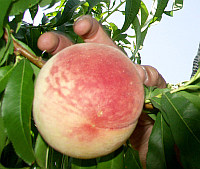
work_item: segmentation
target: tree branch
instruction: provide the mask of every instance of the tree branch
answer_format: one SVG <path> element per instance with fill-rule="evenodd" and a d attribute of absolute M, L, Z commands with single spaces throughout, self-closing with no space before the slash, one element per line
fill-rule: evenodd
<path fill-rule="evenodd" d="M 14 46 L 14 50 L 17 51 L 13 53 L 17 53 L 20 54 L 25 57 L 30 61 L 37 66 L 37 67 L 42 68 L 45 63 L 44 59 L 43 61 L 42 58 L 43 57 L 39 57 L 30 52 L 22 46 L 13 38 L 12 38 Z M 6 30 L 4 32 L 4 38 L 6 41 L 7 43 L 8 39 L 8 34 Z"/>

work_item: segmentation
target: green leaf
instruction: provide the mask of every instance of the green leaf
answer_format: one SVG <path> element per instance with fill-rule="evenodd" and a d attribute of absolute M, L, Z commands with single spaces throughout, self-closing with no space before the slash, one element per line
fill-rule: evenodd
<path fill-rule="evenodd" d="M 3 169 L 7 169 L 7 168 L 0 164 L 0 168 Z"/>
<path fill-rule="evenodd" d="M 2 47 L 0 50 L 0 66 L 4 64 L 7 59 L 8 59 L 9 55 L 13 53 L 14 47 L 12 39 L 10 34 L 8 33 L 8 39 L 6 45 L 2 44 L 1 43 Z M 6 28 L 5 28 L 7 32 L 11 32 L 10 31 L 10 29 L 7 25 Z"/>
<path fill-rule="evenodd" d="M 120 148 L 114 152 L 110 154 L 99 158 L 97 165 L 97 169 L 123 169 L 124 167 L 124 154 L 123 147 Z"/>
<path fill-rule="evenodd" d="M 166 11 L 164 12 L 166 15 L 173 16 L 174 11 L 177 11 L 183 8 L 183 0 L 175 0 L 173 1 L 172 10 L 170 11 Z"/>
<path fill-rule="evenodd" d="M 82 159 L 72 158 L 71 169 L 96 169 L 96 159 Z"/>
<path fill-rule="evenodd" d="M 111 22 L 107 24 L 109 24 L 109 25 L 113 31 L 117 31 L 118 29 L 117 25 Z"/>
<path fill-rule="evenodd" d="M 154 16 L 154 17 L 158 17 L 158 18 L 162 16 L 163 13 L 165 8 L 166 8 L 169 1 L 170 0 L 158 0 L 158 3 L 155 15 Z"/>
<path fill-rule="evenodd" d="M 63 12 L 61 16 L 57 22 L 54 26 L 59 26 L 63 24 L 68 21 L 70 21 L 71 17 L 72 19 L 73 14 L 78 7 L 79 6 L 83 3 L 85 3 L 80 1 L 81 0 L 68 0 L 66 4 Z"/>
<path fill-rule="evenodd" d="M 0 141 L 1 139 L 0 144 L 0 156 L 1 158 L 1 154 L 3 150 L 3 148 L 4 148 L 6 144 L 6 140 L 7 136 L 4 126 L 3 121 L 1 114 L 0 115 Z"/>
<path fill-rule="evenodd" d="M 39 4 L 37 3 L 41 1 L 39 0 L 16 0 L 18 1 L 13 1 L 13 3 L 12 3 L 9 15 L 10 16 L 16 15 L 24 13 L 26 9 L 28 9 L 37 4 Z"/>
<path fill-rule="evenodd" d="M 149 87 L 146 87 L 145 85 L 145 100 L 149 99 L 160 98 L 161 98 L 162 93 L 164 93 L 168 91 L 170 91 L 170 89 L 166 88 L 161 89 L 153 86 Z"/>
<path fill-rule="evenodd" d="M 183 90 L 200 90 L 200 84 L 196 85 L 191 85 L 185 86 L 185 89 Z"/>
<path fill-rule="evenodd" d="M 158 113 L 149 141 L 148 151 L 147 156 L 147 169 L 165 169 L 169 168 L 172 169 L 176 169 L 180 168 L 180 167 L 176 159 L 176 155 L 174 149 L 174 142 L 173 137 L 171 133 L 171 131 L 169 127 L 165 121 L 161 113 Z"/>
<path fill-rule="evenodd" d="M 166 123 L 169 124 L 169 121 L 167 116 L 165 112 L 163 111 L 161 103 L 161 98 L 154 97 L 150 99 L 154 107 L 161 111 L 162 115 L 165 120 Z"/>
<path fill-rule="evenodd" d="M 47 163 L 49 148 L 45 141 L 42 138 L 40 134 L 39 133 L 36 140 L 35 149 L 35 155 L 37 164 L 42 168 L 47 168 Z"/>
<path fill-rule="evenodd" d="M 41 0 L 39 4 L 40 7 L 44 7 L 50 4 L 52 4 L 50 3 L 54 0 Z"/>
<path fill-rule="evenodd" d="M 157 88 L 153 86 L 149 86 L 151 87 L 144 86 L 145 92 L 145 99 L 150 99 L 155 96 L 161 93 L 158 88 Z"/>
<path fill-rule="evenodd" d="M 28 45 L 21 41 L 17 39 L 12 35 L 11 34 L 12 39 L 13 39 L 24 48 L 30 52 L 31 53 L 35 55 L 36 55 L 33 51 Z"/>
<path fill-rule="evenodd" d="M 38 11 L 38 7 L 40 6 L 37 5 L 32 6 L 30 9 L 29 7 L 29 11 L 32 19 L 33 21 Z"/>
<path fill-rule="evenodd" d="M 52 169 L 68 169 L 69 167 L 68 156 L 62 154 L 58 152 L 52 148 L 49 147 L 48 156 L 48 161 L 47 168 Z"/>
<path fill-rule="evenodd" d="M 95 6 L 101 2 L 103 0 L 87 0 L 85 1 L 89 3 L 89 7 L 88 11 L 89 11 Z"/>
<path fill-rule="evenodd" d="M 140 7 L 141 15 L 141 27 L 140 25 L 141 29 L 141 38 L 140 47 L 143 47 L 144 40 L 147 34 L 147 33 L 149 26 L 149 20 L 148 22 L 149 13 L 147 8 L 145 4 L 141 1 L 141 9 Z"/>
<path fill-rule="evenodd" d="M 140 163 L 139 156 L 138 152 L 132 148 L 132 147 L 128 145 L 127 147 L 127 151 L 126 149 L 124 160 L 125 166 L 126 169 L 142 169 L 142 167 Z"/>
<path fill-rule="evenodd" d="M 183 0 L 175 0 L 173 4 L 173 11 L 179 10 L 183 8 Z"/>
<path fill-rule="evenodd" d="M 8 9 L 12 1 L 13 0 L 0 0 L 1 5 L 0 6 L 0 38 L 2 37 L 4 30 L 3 32 L 4 25 L 4 21 L 6 17 L 7 20 L 6 14 L 7 16 Z"/>
<path fill-rule="evenodd" d="M 24 161 L 30 165 L 35 159 L 32 147 L 31 137 L 30 130 L 30 126 L 31 112 L 33 96 L 33 80 L 32 82 L 33 71 L 28 61 L 24 60 L 23 60 L 18 63 L 13 70 L 12 74 L 10 76 L 7 86 L 5 90 L 5 93 L 2 104 L 2 114 L 5 128 L 6 128 L 9 137 L 13 145 L 16 152 Z"/>
<path fill-rule="evenodd" d="M 7 168 L 0 164 L 0 169 L 9 169 Z M 24 167 L 22 168 L 16 168 L 19 169 L 30 169 L 30 167 Z"/>
<path fill-rule="evenodd" d="M 143 24 L 145 24 L 148 18 L 149 14 L 148 10 L 145 4 L 143 4 L 145 3 L 141 1 L 141 9 L 140 7 L 141 13 L 141 27 L 146 26 Z"/>
<path fill-rule="evenodd" d="M 160 21 L 162 17 L 162 15 L 164 12 L 165 8 L 166 8 L 169 1 L 170 0 L 158 0 L 154 1 L 157 2 L 156 13 L 155 11 L 154 17 L 152 21 L 152 23 L 156 21 Z"/>
<path fill-rule="evenodd" d="M 141 0 L 128 0 L 126 1 L 125 12 L 125 20 L 123 26 L 121 30 L 121 32 L 125 32 L 130 26 L 133 22 L 135 18 L 136 17 L 139 10 L 141 4 Z"/>
<path fill-rule="evenodd" d="M 200 121 L 200 110 L 195 107 L 193 103 L 184 97 L 177 93 L 172 94 L 168 93 L 164 93 L 161 101 L 162 107 L 166 113 L 169 120 L 170 129 L 171 129 L 175 142 L 178 147 L 180 151 L 180 156 L 182 165 L 186 168 L 194 169 L 199 168 L 200 150 L 200 125 L 199 127 Z"/>
<path fill-rule="evenodd" d="M 127 36 L 127 34 L 122 34 L 118 28 L 116 31 L 113 31 L 113 35 L 112 40 L 115 41 L 119 41 L 125 39 Z"/>
<path fill-rule="evenodd" d="M 60 1 L 61 0 L 41 0 L 39 4 L 40 7 L 43 7 L 49 5 L 50 7 L 54 5 L 56 3 Z"/>
<path fill-rule="evenodd" d="M 144 47 L 143 46 L 144 41 L 148 31 L 149 27 L 150 26 L 146 27 L 146 29 L 141 32 L 141 39 L 140 48 Z M 142 26 L 141 29 L 142 31 Z"/>
<path fill-rule="evenodd" d="M 200 111 L 200 95 L 196 95 L 196 92 L 191 93 L 184 91 L 180 91 L 179 94 L 183 96 L 187 99 L 190 100 Z"/>
<path fill-rule="evenodd" d="M 5 67 L 0 67 L 0 85 L 1 83 L 0 88 L 0 93 L 4 90 L 6 86 L 11 73 L 14 67 L 10 66 L 3 66 Z"/>
<path fill-rule="evenodd" d="M 36 79 L 40 71 L 40 68 L 39 68 L 35 65 L 32 63 L 31 64 L 34 74 L 35 79 Z"/>
<path fill-rule="evenodd" d="M 17 15 L 15 15 L 15 18 L 10 22 L 9 23 L 9 27 L 10 25 L 11 29 L 13 29 L 15 33 L 19 33 L 18 32 L 22 26 L 22 22 L 24 15 L 24 13 Z M 21 35 L 24 36 L 24 35 L 25 34 Z"/>
<path fill-rule="evenodd" d="M 133 24 L 132 22 L 135 31 L 136 37 L 136 43 L 134 53 L 133 55 L 135 55 L 138 51 L 140 48 L 142 41 L 141 28 L 139 20 L 137 17 L 137 15 L 133 21 Z"/>
<path fill-rule="evenodd" d="M 152 130 L 152 132 L 149 141 L 147 157 L 147 169 L 167 169 L 165 158 L 165 152 L 163 142 L 163 129 L 161 128 L 162 122 L 161 116 L 160 112 L 157 116 L 154 126 Z"/>

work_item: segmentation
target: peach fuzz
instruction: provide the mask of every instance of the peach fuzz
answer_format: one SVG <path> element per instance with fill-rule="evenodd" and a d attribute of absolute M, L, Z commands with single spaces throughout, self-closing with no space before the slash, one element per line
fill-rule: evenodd
<path fill-rule="evenodd" d="M 44 65 L 39 74 L 36 81 L 33 106 L 33 114 L 36 126 L 44 139 L 48 144 L 58 151 L 69 156 L 84 159 L 94 158 L 108 154 L 114 151 L 125 143 L 134 130 L 143 107 L 144 99 L 144 92 L 143 85 L 135 66 L 123 52 L 113 47 L 101 44 L 89 43 L 83 43 L 70 46 L 64 49 L 55 55 Z"/>

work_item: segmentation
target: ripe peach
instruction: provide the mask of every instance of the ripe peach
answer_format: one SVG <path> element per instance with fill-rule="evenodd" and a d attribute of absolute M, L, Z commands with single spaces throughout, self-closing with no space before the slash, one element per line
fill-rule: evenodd
<path fill-rule="evenodd" d="M 143 85 L 134 65 L 124 53 L 118 49 L 108 46 L 100 44 L 85 43 L 71 46 L 63 50 L 54 56 L 44 65 L 39 74 L 36 82 L 33 107 L 33 114 L 36 125 L 40 133 L 46 142 L 55 149 L 60 152 L 73 157 L 86 159 L 93 158 L 105 155 L 119 148 L 131 135 L 136 125 L 142 110 L 144 99 L 144 92 Z"/>

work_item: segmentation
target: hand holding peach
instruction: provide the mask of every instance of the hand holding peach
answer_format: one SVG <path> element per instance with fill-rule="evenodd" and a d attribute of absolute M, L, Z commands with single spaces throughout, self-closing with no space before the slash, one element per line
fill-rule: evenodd
<path fill-rule="evenodd" d="M 82 16 L 74 25 L 74 30 L 76 34 L 83 38 L 86 43 L 98 43 L 113 47 L 118 48 L 110 38 L 106 34 L 102 28 L 97 21 L 89 16 Z M 145 167 L 145 163 L 146 155 L 148 148 L 148 142 L 149 138 L 153 125 L 152 119 L 147 118 L 144 113 L 139 119 L 137 126 L 135 130 L 131 136 L 131 142 L 135 149 L 139 151 L 140 158 L 144 167 Z M 94 130 L 89 130 L 94 128 L 94 123 L 89 123 L 90 125 L 81 126 L 75 125 L 76 132 L 72 132 L 71 138 L 78 133 L 83 135 L 79 137 L 79 139 L 86 134 L 89 137 L 85 137 L 85 139 L 94 138 L 99 142 L 106 143 L 109 137 L 111 138 L 115 133 L 108 134 L 112 131 L 110 127 L 106 126 L 107 125 L 113 124 L 113 123 L 105 123 L 107 116 L 104 120 L 100 126 L 100 121 L 94 120 L 96 116 L 92 116 L 93 120 L 86 119 L 86 121 L 94 122 L 98 124 L 98 128 Z M 45 50 L 53 55 L 57 53 L 67 47 L 74 44 L 66 37 L 60 34 L 53 32 L 48 32 L 40 36 L 38 42 L 38 46 L 41 50 Z M 135 65 L 130 69 L 135 69 L 136 78 L 139 74 L 140 82 L 148 86 L 157 86 L 160 88 L 166 87 L 166 82 L 154 67 L 148 66 Z M 128 138 L 131 133 L 130 132 L 134 129 L 134 125 L 131 125 L 130 120 L 136 125 L 137 119 L 137 114 L 135 119 L 129 119 L 126 124 L 130 124 L 129 127 L 133 129 L 131 129 L 121 138 L 117 138 L 120 144 L 124 141 L 121 140 Z M 122 133 L 125 128 L 121 127 L 125 125 L 125 123 L 119 124 L 120 120 L 115 118 L 111 119 L 112 122 L 116 119 L 115 129 L 118 124 L 118 130 L 118 131 Z M 58 78 L 62 73 L 57 77 L 51 78 L 55 80 L 50 82 L 57 85 L 51 86 L 60 92 L 57 83 L 55 82 L 59 82 Z M 61 117 L 56 115 L 52 118 L 59 118 L 61 121 L 58 121 L 57 126 L 60 126 L 60 123 L 66 119 L 61 115 Z M 100 132 L 95 132 L 99 130 L 103 130 L 107 131 L 107 138 L 105 133 L 103 136 L 99 135 Z M 97 117 L 102 115 L 103 111 L 99 109 L 96 113 Z M 49 68 L 46 68 L 47 72 L 48 73 L 53 64 L 51 62 Z M 57 137 L 58 135 L 56 132 L 52 131 L 55 135 L 50 136 L 52 137 Z M 48 111 L 46 115 L 47 120 L 51 118 L 51 116 L 48 116 Z M 85 128 L 84 133 L 80 133 L 80 129 L 82 129 Z M 121 95 L 117 94 L 114 98 L 117 99 Z M 46 106 L 52 106 L 48 104 L 41 109 L 45 110 Z M 68 93 L 65 89 L 61 90 L 66 94 Z M 107 151 L 102 144 L 104 153 Z M 49 98 L 45 98 L 48 100 L 49 99 L 53 100 L 49 94 Z M 116 67 L 112 67 L 114 71 L 117 71 Z M 68 86 L 73 86 L 72 83 L 68 83 Z M 81 118 L 82 125 L 84 123 L 83 118 Z M 68 122 L 71 123 L 69 116 L 68 118 Z M 113 147 L 113 140 L 111 140 L 111 144 Z M 76 123 L 80 124 L 79 119 Z M 68 109 L 77 110 L 77 109 L 68 108 Z M 49 125 L 52 128 L 56 130 L 56 126 L 54 128 Z M 101 98 L 106 97 L 104 94 Z M 100 70 L 104 67 L 100 66 Z M 59 94 L 55 97 L 59 98 Z M 62 136 L 58 138 L 62 140 Z M 104 72 L 105 74 L 107 69 L 106 68 Z M 63 68 L 60 66 L 59 70 Z M 64 103 L 63 103 L 66 108 L 65 101 Z M 140 111 L 138 109 L 138 116 Z M 128 117 L 126 113 L 125 118 Z M 62 82 L 60 85 L 64 85 Z M 56 141 L 54 144 L 58 144 Z M 102 125 L 106 124 L 105 127 Z M 109 70 L 108 72 L 113 72 Z M 118 54 L 121 52 L 117 52 Z M 56 93 L 54 90 L 54 94 Z M 99 143 L 96 145 L 100 145 Z M 72 150 L 70 146 L 71 152 Z M 46 82 L 43 83 L 47 84 Z M 124 56 L 121 57 L 124 58 Z M 53 62 L 54 64 L 55 60 Z M 109 66 L 106 67 L 109 68 Z M 70 142 L 73 143 L 73 141 Z M 90 149 L 87 150 L 90 151 Z"/>

